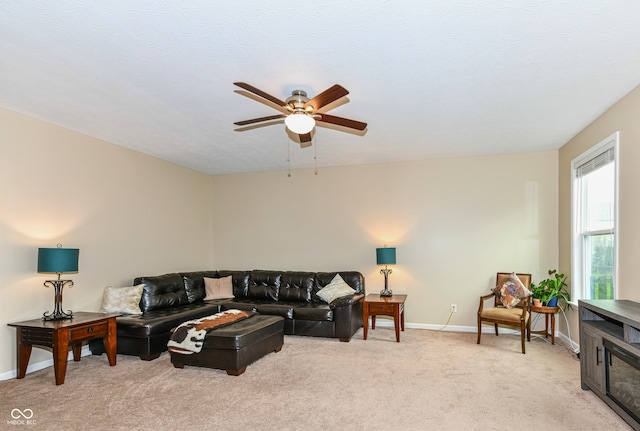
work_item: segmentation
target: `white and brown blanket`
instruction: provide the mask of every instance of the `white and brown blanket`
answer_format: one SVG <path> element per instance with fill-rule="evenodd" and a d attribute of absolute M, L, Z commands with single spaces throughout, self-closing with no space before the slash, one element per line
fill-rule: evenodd
<path fill-rule="evenodd" d="M 184 322 L 177 327 L 172 334 L 168 343 L 168 351 L 183 354 L 191 354 L 200 352 L 204 343 L 205 337 L 208 332 L 217 328 L 223 327 L 248 318 L 256 313 L 232 309 L 205 317 Z"/>

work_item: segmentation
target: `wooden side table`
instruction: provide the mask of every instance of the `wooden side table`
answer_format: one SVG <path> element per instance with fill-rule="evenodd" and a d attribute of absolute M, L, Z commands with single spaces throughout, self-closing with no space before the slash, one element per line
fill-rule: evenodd
<path fill-rule="evenodd" d="M 534 306 L 532 305 L 529 311 L 539 313 L 545 315 L 545 330 L 531 331 L 531 334 L 535 334 L 544 335 L 546 339 L 549 335 L 551 338 L 552 344 L 555 344 L 555 316 L 559 311 L 559 307 Z M 549 319 L 551 322 L 551 332 L 549 332 Z"/>
<path fill-rule="evenodd" d="M 25 377 L 28 364 L 33 346 L 51 347 L 53 354 L 53 362 L 56 385 L 64 384 L 69 346 L 72 346 L 74 361 L 80 361 L 82 342 L 97 338 L 103 338 L 106 352 L 110 365 L 115 367 L 117 346 L 116 329 L 116 318 L 120 314 L 91 313 L 87 312 L 75 312 L 72 319 L 53 321 L 46 321 L 42 318 L 7 324 L 17 329 L 17 359 L 18 371 L 17 378 L 21 379 Z"/>
<path fill-rule="evenodd" d="M 396 336 L 396 341 L 400 342 L 400 329 L 404 332 L 404 304 L 408 295 L 402 294 L 395 294 L 391 296 L 381 296 L 378 294 L 368 294 L 363 301 L 363 305 L 364 341 L 367 337 L 370 315 L 372 320 L 372 329 L 375 330 L 375 320 L 377 315 L 384 315 L 393 317 Z"/>

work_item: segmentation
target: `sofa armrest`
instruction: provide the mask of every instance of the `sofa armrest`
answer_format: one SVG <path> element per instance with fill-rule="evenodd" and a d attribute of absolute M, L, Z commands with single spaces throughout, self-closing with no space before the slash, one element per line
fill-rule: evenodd
<path fill-rule="evenodd" d="M 336 307 L 350 306 L 359 302 L 364 298 L 365 294 L 352 294 L 354 295 L 349 295 L 342 297 L 336 299 L 330 303 L 330 308 L 333 309 L 338 308 Z"/>

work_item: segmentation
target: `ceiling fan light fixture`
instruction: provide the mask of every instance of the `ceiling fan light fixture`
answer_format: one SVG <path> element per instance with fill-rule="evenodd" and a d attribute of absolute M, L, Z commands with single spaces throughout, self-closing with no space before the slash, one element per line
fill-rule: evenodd
<path fill-rule="evenodd" d="M 315 126 L 315 120 L 310 116 L 303 112 L 294 112 L 285 118 L 285 123 L 287 128 L 294 133 L 299 134 L 306 134 L 311 132 Z"/>

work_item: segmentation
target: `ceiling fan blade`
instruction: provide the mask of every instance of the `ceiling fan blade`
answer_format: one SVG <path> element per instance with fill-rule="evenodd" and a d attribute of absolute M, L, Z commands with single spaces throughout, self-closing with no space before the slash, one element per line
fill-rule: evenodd
<path fill-rule="evenodd" d="M 275 115 L 263 117 L 247 120 L 235 122 L 233 123 L 236 125 L 242 126 L 256 123 L 266 121 L 279 119 L 284 118 L 287 116 L 283 114 L 277 114 L 279 115 Z"/>
<path fill-rule="evenodd" d="M 300 144 L 301 148 L 303 148 L 308 147 L 312 145 L 312 138 L 311 133 L 307 133 L 305 134 L 299 134 Z"/>
<path fill-rule="evenodd" d="M 305 103 L 304 106 L 305 110 L 308 106 L 312 106 L 314 111 L 316 111 L 329 104 L 349 94 L 349 91 L 340 85 L 336 84 L 313 98 Z"/>
<path fill-rule="evenodd" d="M 319 114 L 315 121 L 333 124 L 362 131 L 367 127 L 367 123 L 365 123 L 353 120 L 335 116 L 326 114 L 322 113 L 324 114 Z"/>
<path fill-rule="evenodd" d="M 286 106 L 285 102 L 269 94 L 250 85 L 243 82 L 234 82 L 234 85 L 238 86 L 265 99 L 279 106 Z"/>

